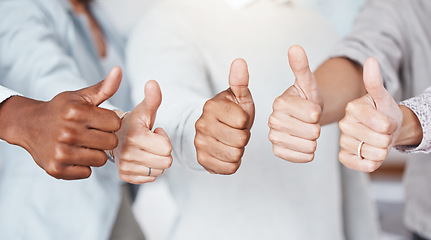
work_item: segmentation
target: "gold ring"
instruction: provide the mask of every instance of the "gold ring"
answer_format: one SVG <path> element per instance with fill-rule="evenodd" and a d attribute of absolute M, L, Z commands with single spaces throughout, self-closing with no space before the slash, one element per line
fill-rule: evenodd
<path fill-rule="evenodd" d="M 364 141 L 361 141 L 357 149 L 357 155 L 360 160 L 363 160 L 364 158 L 362 155 L 362 148 L 364 144 Z"/>

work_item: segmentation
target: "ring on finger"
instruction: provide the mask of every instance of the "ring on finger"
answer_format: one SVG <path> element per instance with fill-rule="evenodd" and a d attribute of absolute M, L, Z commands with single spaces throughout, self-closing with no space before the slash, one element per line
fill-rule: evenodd
<path fill-rule="evenodd" d="M 357 157 L 361 160 L 365 159 L 364 158 L 362 155 L 362 148 L 364 144 L 364 141 L 361 141 L 358 146 L 357 151 Z"/>
<path fill-rule="evenodd" d="M 150 176 L 151 174 L 152 169 L 150 168 L 149 167 L 149 171 L 147 176 Z"/>

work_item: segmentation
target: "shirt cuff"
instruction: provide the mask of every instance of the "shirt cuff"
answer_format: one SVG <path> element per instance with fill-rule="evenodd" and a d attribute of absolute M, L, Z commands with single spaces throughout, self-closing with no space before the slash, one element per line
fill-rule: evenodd
<path fill-rule="evenodd" d="M 11 90 L 4 87 L 0 86 L 0 104 L 4 101 L 13 96 L 19 95 L 21 95 Z"/>
<path fill-rule="evenodd" d="M 421 143 L 416 146 L 408 146 L 404 145 L 396 146 L 394 147 L 401 152 L 408 153 L 431 153 L 431 137 L 429 133 L 429 129 L 431 129 L 431 110 L 429 104 L 427 104 L 431 102 L 431 94 L 423 94 L 418 97 L 411 98 L 400 103 L 400 105 L 404 105 L 413 111 L 416 115 L 420 121 L 423 133 L 423 137 Z"/>

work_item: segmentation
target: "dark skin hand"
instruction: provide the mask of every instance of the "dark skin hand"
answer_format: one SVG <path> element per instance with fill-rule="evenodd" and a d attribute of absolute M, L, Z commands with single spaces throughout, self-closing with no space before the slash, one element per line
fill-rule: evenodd
<path fill-rule="evenodd" d="M 103 102 L 112 96 L 119 88 L 122 76 L 121 69 L 117 67 L 113 69 L 106 79 L 95 85 L 81 90 L 60 93 L 50 101 L 46 102 L 38 101 L 23 97 L 15 96 L 10 98 L 0 105 L 0 138 L 11 144 L 21 146 L 31 154 L 36 163 L 50 175 L 56 178 L 68 180 L 88 178 L 91 174 L 91 167 L 100 167 L 106 163 L 107 157 L 104 150 L 112 150 L 117 146 L 118 140 L 114 132 L 120 129 L 121 121 L 115 112 L 97 107 Z"/>
<path fill-rule="evenodd" d="M 229 79 L 229 84 L 230 88 L 220 93 L 213 98 L 207 101 L 203 109 L 203 113 L 195 125 L 196 127 L 195 145 L 197 153 L 197 160 L 209 173 L 227 175 L 235 173 L 240 166 L 243 154 L 250 138 L 250 131 L 254 121 L 255 113 L 254 103 L 250 92 L 248 88 L 249 76 L 246 62 L 241 59 L 237 59 L 232 64 Z"/>

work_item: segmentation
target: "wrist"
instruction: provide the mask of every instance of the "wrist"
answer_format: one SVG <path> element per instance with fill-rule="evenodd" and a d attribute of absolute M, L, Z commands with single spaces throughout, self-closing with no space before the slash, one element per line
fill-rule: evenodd
<path fill-rule="evenodd" d="M 418 118 L 414 112 L 409 108 L 405 106 L 401 105 L 399 107 L 403 114 L 403 120 L 399 136 L 395 143 L 396 146 L 401 145 L 411 146 L 415 146 L 419 145 L 422 141 L 423 135 L 422 127 L 420 122 Z"/>
<path fill-rule="evenodd" d="M 32 123 L 27 121 L 32 121 L 38 111 L 38 107 L 42 102 L 20 96 L 14 96 L 1 103 L 0 107 L 0 138 L 11 144 L 18 145 L 27 149 L 27 145 L 30 133 L 32 133 L 32 128 L 31 130 Z"/>
<path fill-rule="evenodd" d="M 128 132 L 126 131 L 121 131 L 124 130 L 124 126 L 123 124 L 127 115 L 129 115 L 130 111 L 124 112 L 120 110 L 116 109 L 117 110 L 113 110 L 117 115 L 120 119 L 121 123 L 121 125 L 120 129 L 116 132 L 115 132 L 119 140 L 118 146 L 115 148 L 114 149 L 105 151 L 107 153 L 109 161 L 115 162 L 118 157 L 119 152 L 118 151 L 121 147 L 122 146 L 122 142 L 126 140 L 124 138 L 122 135 L 123 132 Z"/>

